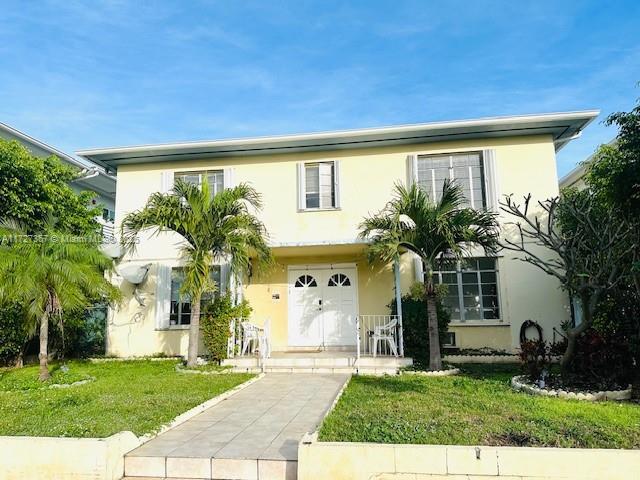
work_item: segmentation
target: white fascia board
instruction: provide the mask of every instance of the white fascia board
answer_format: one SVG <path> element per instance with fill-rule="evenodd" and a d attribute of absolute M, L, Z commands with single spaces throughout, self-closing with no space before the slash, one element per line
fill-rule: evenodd
<path fill-rule="evenodd" d="M 289 135 L 159 144 L 91 149 L 77 151 L 78 155 L 113 170 L 120 163 L 142 163 L 146 161 L 159 161 L 193 157 L 197 155 L 222 156 L 238 153 L 271 153 L 285 149 L 289 150 L 319 148 L 353 148 L 370 144 L 379 144 L 398 142 L 410 143 L 414 137 L 416 142 L 425 141 L 431 136 L 441 139 L 451 136 L 462 138 L 466 135 L 486 136 L 522 134 L 536 129 L 549 132 L 554 128 L 555 140 L 569 138 L 586 126 L 600 113 L 597 109 L 586 111 L 497 117 L 383 127 Z M 567 142 L 558 141 L 557 149 L 561 148 Z"/>

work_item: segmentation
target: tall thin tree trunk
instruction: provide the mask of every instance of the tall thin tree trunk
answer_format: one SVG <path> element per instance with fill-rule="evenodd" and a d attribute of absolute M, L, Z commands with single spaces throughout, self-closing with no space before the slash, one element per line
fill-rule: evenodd
<path fill-rule="evenodd" d="M 561 373 L 564 377 L 568 374 L 576 351 L 577 338 L 590 328 L 593 322 L 593 315 L 604 290 L 597 290 L 590 295 L 586 292 L 581 294 L 580 297 L 583 314 L 582 323 L 567 330 L 567 346 L 560 362 Z"/>
<path fill-rule="evenodd" d="M 575 354 L 576 344 L 577 342 L 576 337 L 578 336 L 570 331 L 567 331 L 567 346 L 560 361 L 560 366 L 562 375 L 566 377 L 569 372 L 571 363 Z"/>
<path fill-rule="evenodd" d="M 41 318 L 40 322 L 39 343 L 39 362 L 40 366 L 39 373 L 39 381 L 45 381 L 51 378 L 48 369 L 48 330 L 49 316 L 45 313 Z"/>
<path fill-rule="evenodd" d="M 201 295 L 196 296 L 198 297 L 192 298 L 190 323 L 188 348 L 187 365 L 191 367 L 195 366 L 197 362 L 198 346 L 199 342 L 200 308 Z"/>
<path fill-rule="evenodd" d="M 632 398 L 637 400 L 640 399 L 640 352 L 636 349 L 635 363 L 632 376 Z M 632 273 L 632 279 L 638 296 L 640 299 L 640 273 Z M 640 319 L 636 318 L 637 338 L 640 339 Z"/>
<path fill-rule="evenodd" d="M 426 302 L 428 322 L 429 346 L 429 367 L 431 371 L 442 370 L 442 361 L 440 349 L 438 324 L 436 300 L 436 295 L 432 292 L 428 292 L 426 295 Z"/>

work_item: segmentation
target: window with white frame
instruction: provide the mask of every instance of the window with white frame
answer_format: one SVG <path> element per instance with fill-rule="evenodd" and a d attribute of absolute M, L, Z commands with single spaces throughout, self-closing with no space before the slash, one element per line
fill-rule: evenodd
<path fill-rule="evenodd" d="M 178 325 L 190 325 L 191 301 L 189 295 L 181 294 L 180 290 L 184 281 L 184 272 L 182 267 L 171 268 L 171 284 L 169 324 L 173 326 Z M 215 265 L 211 271 L 211 279 L 216 282 L 218 289 L 215 294 L 211 293 L 204 294 L 201 299 L 201 316 L 203 313 L 202 308 L 207 303 L 214 299 L 220 288 L 221 272 L 220 265 Z"/>
<path fill-rule="evenodd" d="M 205 181 L 209 184 L 211 195 L 215 195 L 224 189 L 224 170 L 209 170 L 211 171 L 179 172 L 175 173 L 175 178 L 200 187 Z"/>
<path fill-rule="evenodd" d="M 338 197 L 337 186 L 338 182 L 337 173 L 337 164 L 333 161 L 327 161 L 325 162 L 314 162 L 301 164 L 299 167 L 300 182 L 302 190 L 300 193 L 300 209 L 325 209 L 338 208 Z"/>
<path fill-rule="evenodd" d="M 436 155 L 418 155 L 417 160 L 417 183 L 423 189 L 437 202 L 441 199 L 443 185 L 446 179 L 452 180 L 462 187 L 467 206 L 478 209 L 486 208 L 487 204 L 486 199 L 483 159 L 480 152 L 461 153 Z"/>
<path fill-rule="evenodd" d="M 103 208 L 102 211 L 102 219 L 107 222 L 113 223 L 115 219 L 115 211 L 107 208 Z"/>
<path fill-rule="evenodd" d="M 476 258 L 466 259 L 460 262 L 445 262 L 440 266 L 441 270 L 434 272 L 435 281 L 448 287 L 443 302 L 450 312 L 452 321 L 469 321 L 492 320 L 496 321 L 500 319 L 500 313 L 498 291 L 498 272 L 495 258 L 480 257 Z"/>

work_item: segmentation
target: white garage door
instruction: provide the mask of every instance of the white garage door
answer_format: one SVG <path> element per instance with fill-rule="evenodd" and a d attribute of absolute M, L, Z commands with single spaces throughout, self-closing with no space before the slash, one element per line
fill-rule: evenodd
<path fill-rule="evenodd" d="M 289 270 L 289 317 L 288 321 L 289 345 L 295 347 L 356 346 L 355 318 L 357 314 L 356 267 L 346 268 L 325 268 L 293 269 Z"/>

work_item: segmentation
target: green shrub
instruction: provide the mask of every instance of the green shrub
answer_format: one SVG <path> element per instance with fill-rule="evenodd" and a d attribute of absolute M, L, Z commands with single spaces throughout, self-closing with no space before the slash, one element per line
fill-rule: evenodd
<path fill-rule="evenodd" d="M 6 365 L 15 364 L 21 357 L 28 337 L 22 311 L 20 307 L 15 305 L 0 306 L 0 365 Z"/>
<path fill-rule="evenodd" d="M 49 329 L 49 351 L 57 358 L 83 358 L 105 354 L 106 307 L 95 303 L 90 309 L 71 312 L 65 312 L 60 322 L 50 322 Z M 29 343 L 28 352 L 37 355 L 38 350 L 37 337 Z"/>
<path fill-rule="evenodd" d="M 201 329 L 203 342 L 208 351 L 211 360 L 219 363 L 223 359 L 227 358 L 227 347 L 230 334 L 230 322 L 234 319 L 247 320 L 252 310 L 248 303 L 245 299 L 239 305 L 234 305 L 230 295 L 226 294 L 216 298 L 209 304 L 205 306 L 203 318 L 201 320 Z"/>
<path fill-rule="evenodd" d="M 404 349 L 405 355 L 413 358 L 415 366 L 428 366 L 429 362 L 429 344 L 427 314 L 426 305 L 423 298 L 424 294 L 424 285 L 420 283 L 416 283 L 411 288 L 409 294 L 403 296 L 401 300 L 402 304 Z M 450 320 L 450 314 L 440 301 L 438 301 L 437 308 L 440 342 L 441 348 L 446 338 L 446 334 Z M 395 298 L 388 305 L 393 315 L 397 314 Z"/>

